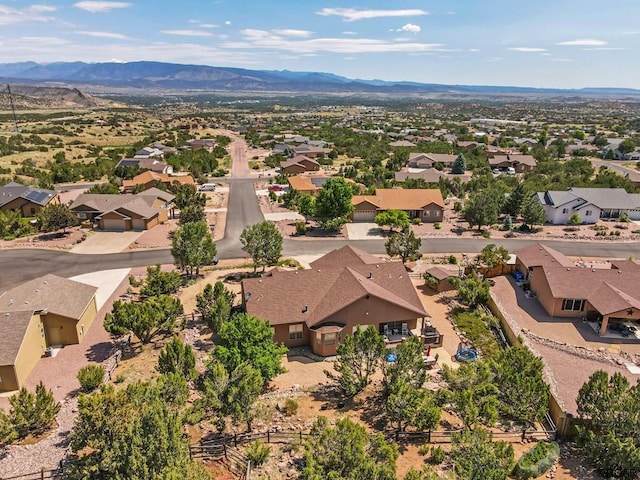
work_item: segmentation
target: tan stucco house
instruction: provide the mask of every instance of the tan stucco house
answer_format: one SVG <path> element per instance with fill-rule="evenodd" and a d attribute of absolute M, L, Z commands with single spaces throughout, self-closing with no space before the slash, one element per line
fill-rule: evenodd
<path fill-rule="evenodd" d="M 282 173 L 287 174 L 298 174 L 310 171 L 318 171 L 320 167 L 319 163 L 315 160 L 308 157 L 304 155 L 298 155 L 280 163 L 280 169 Z"/>
<path fill-rule="evenodd" d="M 156 188 L 151 188 L 136 195 L 126 194 L 121 195 L 107 194 L 80 194 L 71 206 L 71 210 L 77 214 L 80 221 L 92 221 L 98 229 L 114 231 L 145 230 L 149 229 L 160 223 L 166 222 L 168 218 L 168 209 L 174 196 Z"/>
<path fill-rule="evenodd" d="M 28 282 L 5 292 L 0 297 L 0 391 L 12 391 L 20 388 L 29 374 L 44 354 L 48 346 L 61 346 L 80 343 L 97 315 L 96 287 L 70 280 L 50 274 Z"/>
<path fill-rule="evenodd" d="M 192 185 L 195 187 L 196 183 L 191 175 L 171 176 L 164 173 L 158 173 L 148 170 L 137 175 L 132 180 L 123 180 L 122 186 L 125 193 L 132 193 L 137 187 L 143 190 L 147 190 L 154 187 L 157 183 L 161 183 L 168 188 L 175 184 L 181 185 L 186 184 Z"/>
<path fill-rule="evenodd" d="M 288 347 L 309 346 L 314 353 L 324 356 L 335 355 L 337 347 L 345 336 L 350 334 L 357 328 L 372 325 L 381 333 L 394 331 L 420 335 L 421 322 L 427 315 L 405 268 L 400 262 L 387 262 L 349 246 L 331 252 L 310 264 L 311 268 L 306 270 L 286 271 L 274 269 L 261 278 L 243 279 L 242 286 L 243 306 L 247 313 L 268 320 L 272 327 L 275 341 Z"/>
<path fill-rule="evenodd" d="M 507 155 L 495 156 L 488 159 L 489 165 L 491 168 L 506 169 L 510 167 L 514 169 L 518 173 L 534 171 L 537 165 L 537 162 L 533 156 L 529 155 L 521 155 L 509 154 Z"/>
<path fill-rule="evenodd" d="M 443 222 L 444 202 L 440 189 L 376 189 L 375 195 L 361 195 L 353 196 L 352 201 L 354 208 L 351 219 L 356 222 L 373 222 L 377 214 L 392 209 L 405 211 L 410 218 L 418 218 L 424 223 Z"/>
<path fill-rule="evenodd" d="M 605 334 L 610 324 L 614 322 L 623 323 L 640 321 L 640 266 L 633 261 L 619 260 L 592 265 L 573 262 L 562 254 L 541 244 L 536 244 L 516 251 L 516 268 L 523 276 L 523 281 L 535 295 L 540 303 L 551 317 L 570 317 L 601 321 L 600 334 Z"/>
<path fill-rule="evenodd" d="M 10 182 L 0 188 L 0 211 L 18 211 L 24 217 L 32 217 L 49 204 L 59 203 L 58 193 L 54 191 L 27 186 L 14 182 Z"/>

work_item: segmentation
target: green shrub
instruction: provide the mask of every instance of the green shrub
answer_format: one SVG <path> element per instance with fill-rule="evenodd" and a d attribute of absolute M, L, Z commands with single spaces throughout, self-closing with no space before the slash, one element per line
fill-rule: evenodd
<path fill-rule="evenodd" d="M 457 257 L 454 255 L 450 255 L 448 258 L 448 263 L 454 265 L 456 265 L 458 262 Z"/>
<path fill-rule="evenodd" d="M 619 216 L 618 221 L 621 222 L 628 223 L 630 220 L 628 216 L 628 215 L 623 213 L 623 214 Z"/>
<path fill-rule="evenodd" d="M 429 463 L 433 465 L 438 465 L 443 463 L 446 457 L 446 453 L 444 449 L 438 446 L 436 447 L 432 447 L 429 459 Z"/>
<path fill-rule="evenodd" d="M 485 238 L 490 238 L 491 236 L 491 232 L 488 230 L 484 230 L 482 233 L 482 237 Z"/>
<path fill-rule="evenodd" d="M 306 222 L 302 221 L 300 221 L 295 223 L 296 232 L 298 235 L 302 235 L 306 234 L 307 228 Z"/>
<path fill-rule="evenodd" d="M 423 456 L 427 456 L 431 450 L 431 447 L 428 445 L 421 445 L 418 450 L 418 454 Z"/>
<path fill-rule="evenodd" d="M 119 384 L 124 382 L 125 380 L 125 375 L 123 374 L 119 374 L 115 377 L 114 382 L 114 383 Z"/>
<path fill-rule="evenodd" d="M 553 464 L 558 459 L 560 451 L 557 443 L 553 442 L 540 442 L 534 446 L 531 450 L 527 451 L 519 460 L 512 471 L 512 476 L 518 480 L 526 480 L 532 478 L 536 478 L 548 471 Z"/>
<path fill-rule="evenodd" d="M 439 230 L 440 228 L 441 230 L 441 223 L 439 222 L 435 222 L 434 224 L 434 228 Z"/>
<path fill-rule="evenodd" d="M 420 225 L 422 222 L 420 218 L 418 217 L 417 217 L 412 220 L 413 224 L 418 225 Z"/>
<path fill-rule="evenodd" d="M 83 367 L 78 371 L 77 378 L 80 383 L 80 388 L 82 392 L 89 393 L 97 389 L 102 383 L 105 373 L 104 367 L 100 365 L 88 365 Z"/>
<path fill-rule="evenodd" d="M 246 455 L 249 459 L 253 465 L 260 465 L 264 463 L 268 458 L 271 451 L 271 447 L 267 446 L 262 442 L 258 440 L 250 443 L 247 448 Z"/>
<path fill-rule="evenodd" d="M 283 410 L 286 416 L 292 416 L 294 415 L 298 412 L 299 406 L 298 402 L 294 399 L 290 398 L 288 398 L 285 402 Z"/>

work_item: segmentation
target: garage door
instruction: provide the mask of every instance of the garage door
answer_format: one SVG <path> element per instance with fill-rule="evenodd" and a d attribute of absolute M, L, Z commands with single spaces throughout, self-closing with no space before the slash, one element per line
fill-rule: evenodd
<path fill-rule="evenodd" d="M 358 222 L 371 222 L 375 219 L 376 211 L 374 210 L 363 210 L 361 211 L 354 211 L 353 214 L 353 221 Z"/>
<path fill-rule="evenodd" d="M 133 219 L 132 222 L 132 226 L 134 230 L 145 230 L 146 228 L 146 223 L 144 219 Z"/>
<path fill-rule="evenodd" d="M 126 224 L 124 219 L 103 219 L 103 224 L 104 230 L 115 231 L 122 231 L 126 230 Z"/>

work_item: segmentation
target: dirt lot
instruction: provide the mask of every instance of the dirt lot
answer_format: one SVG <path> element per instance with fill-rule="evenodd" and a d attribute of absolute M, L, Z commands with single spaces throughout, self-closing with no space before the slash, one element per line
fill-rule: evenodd
<path fill-rule="evenodd" d="M 84 233 L 79 227 L 67 229 L 66 234 L 37 234 L 19 238 L 9 241 L 0 239 L 0 249 L 9 248 L 37 248 L 61 250 L 66 250 L 70 249 L 76 244 L 82 241 Z"/>

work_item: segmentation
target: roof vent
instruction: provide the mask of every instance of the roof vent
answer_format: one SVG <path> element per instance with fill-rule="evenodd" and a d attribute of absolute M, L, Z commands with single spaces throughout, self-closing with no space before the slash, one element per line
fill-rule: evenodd
<path fill-rule="evenodd" d="M 302 309 L 302 313 L 306 313 L 308 310 L 308 305 L 304 305 L 304 308 Z"/>
<path fill-rule="evenodd" d="M 43 281 L 44 284 L 48 284 L 47 283 L 46 279 L 45 281 Z"/>
<path fill-rule="evenodd" d="M 14 299 L 10 299 L 9 303 L 11 306 L 14 302 Z"/>
<path fill-rule="evenodd" d="M 368 277 L 368 279 L 372 279 L 372 272 L 369 272 L 367 279 Z"/>
<path fill-rule="evenodd" d="M 29 302 L 30 301 L 26 300 L 25 299 L 24 304 L 29 304 Z"/>
<path fill-rule="evenodd" d="M 5 316 L 9 317 L 7 316 L 10 316 L 10 313 L 8 312 L 6 312 L 5 315 Z"/>

